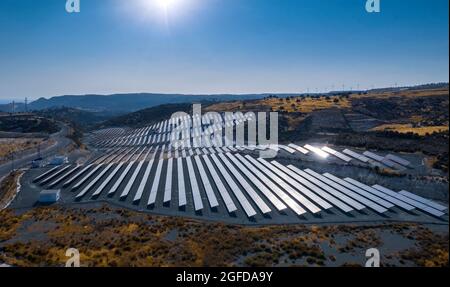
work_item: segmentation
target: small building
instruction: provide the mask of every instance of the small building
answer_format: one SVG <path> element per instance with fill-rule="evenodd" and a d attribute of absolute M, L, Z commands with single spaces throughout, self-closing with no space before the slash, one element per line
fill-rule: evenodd
<path fill-rule="evenodd" d="M 51 165 L 62 165 L 68 163 L 68 159 L 67 156 L 56 156 L 52 158 L 49 163 Z"/>
<path fill-rule="evenodd" d="M 34 168 L 39 168 L 44 167 L 45 163 L 42 159 L 36 159 L 31 162 L 31 167 Z"/>
<path fill-rule="evenodd" d="M 55 203 L 59 201 L 60 197 L 60 190 L 42 190 L 39 196 L 39 202 L 42 203 L 48 204 L 49 203 Z"/>

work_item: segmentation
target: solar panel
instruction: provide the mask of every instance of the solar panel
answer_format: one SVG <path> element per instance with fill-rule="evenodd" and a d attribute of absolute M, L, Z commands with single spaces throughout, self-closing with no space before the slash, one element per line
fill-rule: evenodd
<path fill-rule="evenodd" d="M 218 174 L 215 169 L 208 156 L 206 155 L 202 155 L 203 159 L 208 169 L 219 192 L 222 198 L 229 213 L 235 212 L 237 209 L 227 190 Z"/>
<path fill-rule="evenodd" d="M 311 213 L 317 213 L 321 211 L 321 209 L 303 195 L 308 195 L 322 203 L 324 201 L 319 198 L 312 193 L 310 191 L 300 184 L 295 182 L 292 178 L 288 176 L 273 165 L 265 160 L 259 157 L 258 162 L 264 165 L 266 167 L 259 168 L 264 172 L 270 177 L 279 185 L 284 189 L 290 193 L 295 199 L 308 209 Z M 295 189 L 291 188 L 294 187 Z"/>
<path fill-rule="evenodd" d="M 42 174 L 34 179 L 33 181 L 36 182 L 40 180 L 50 174 L 56 171 L 59 167 L 58 165 L 57 167 L 55 167 Z"/>
<path fill-rule="evenodd" d="M 79 169 L 80 165 L 77 165 L 71 169 L 64 174 L 62 175 L 57 179 L 50 184 L 49 187 L 53 187 L 57 185 L 69 176 Z"/>
<path fill-rule="evenodd" d="M 178 180 L 178 185 L 179 203 L 179 207 L 184 206 L 187 204 L 186 193 L 184 177 L 184 173 L 183 169 L 182 158 L 178 158 L 177 160 Z"/>
<path fill-rule="evenodd" d="M 144 190 L 146 184 L 150 174 L 154 161 L 154 159 L 150 159 L 150 160 L 148 163 L 143 176 L 140 183 L 137 191 L 133 200 L 135 202 L 141 200 Z"/>
<path fill-rule="evenodd" d="M 374 195 L 354 185 L 353 185 L 346 181 L 328 173 L 324 173 L 323 175 L 329 179 L 355 192 L 356 192 L 365 197 L 388 209 L 389 209 L 395 206 L 391 203 L 385 200 L 380 197 Z"/>
<path fill-rule="evenodd" d="M 378 155 L 374 153 L 367 151 L 366 151 L 362 154 L 369 158 L 380 162 L 383 161 L 384 157 Z"/>
<path fill-rule="evenodd" d="M 191 157 L 187 157 L 186 160 L 191 188 L 194 204 L 195 211 L 198 211 L 203 209 L 203 205 L 197 180 L 195 174 L 194 168 L 193 166 Z"/>
<path fill-rule="evenodd" d="M 366 185 L 360 182 L 350 178 L 345 178 L 344 180 L 358 187 L 367 191 L 384 199 L 387 201 L 408 211 L 410 211 L 414 209 L 414 207 L 404 202 L 386 194 L 376 189 Z"/>
<path fill-rule="evenodd" d="M 268 187 L 282 200 L 284 201 L 295 214 L 300 215 L 301 215 L 307 212 L 306 211 L 274 183 L 261 172 L 251 163 L 245 158 L 239 154 L 235 156 L 250 170 Z"/>
<path fill-rule="evenodd" d="M 151 205 L 155 204 L 156 200 L 157 193 L 160 181 L 162 169 L 164 161 L 163 159 L 160 159 L 158 163 L 156 173 L 154 177 L 154 181 L 151 188 L 150 194 L 147 205 Z"/>
<path fill-rule="evenodd" d="M 355 197 L 360 198 L 362 198 L 356 194 L 355 193 L 343 188 L 338 189 L 339 186 L 323 177 L 320 174 L 316 173 L 310 169 L 305 169 L 304 171 L 318 180 L 320 180 L 321 186 L 323 189 L 332 194 L 354 208 L 358 210 L 361 210 L 365 208 L 364 204 L 363 204 L 359 202 L 354 199 Z"/>
<path fill-rule="evenodd" d="M 231 163 L 225 156 L 224 154 L 220 154 L 219 156 L 227 167 L 231 174 L 233 174 L 237 181 L 249 195 L 258 207 L 263 214 L 265 214 L 271 212 L 271 210 L 269 207 L 262 199 L 257 193 L 245 179 L 236 169 Z"/>
<path fill-rule="evenodd" d="M 343 150 L 343 154 L 344 153 L 364 163 L 370 162 L 369 161 L 370 159 L 362 155 L 348 149 Z"/>
<path fill-rule="evenodd" d="M 319 148 L 312 146 L 308 144 L 307 143 L 304 147 L 317 155 L 322 158 L 328 158 L 329 154 L 325 152 Z"/>
<path fill-rule="evenodd" d="M 430 200 L 404 190 L 403 190 L 399 192 L 401 194 L 412 199 L 427 205 L 440 211 L 444 211 L 448 209 L 447 207 L 434 202 Z"/>
<path fill-rule="evenodd" d="M 230 153 L 225 154 L 230 158 L 230 159 L 237 167 L 249 180 L 251 182 L 260 190 L 279 211 L 285 210 L 288 207 L 272 193 L 262 182 L 247 169 L 244 165 L 240 163 L 236 157 L 232 154 Z"/>
<path fill-rule="evenodd" d="M 51 175 L 43 180 L 42 180 L 40 184 L 42 185 L 45 184 L 51 180 L 64 172 L 72 166 L 70 165 L 68 165 L 64 167 L 63 168 L 52 175 Z"/>
<path fill-rule="evenodd" d="M 333 206 L 327 202 L 320 197 L 316 195 L 317 193 L 315 187 L 309 184 L 301 177 L 288 168 L 275 161 L 270 162 L 274 167 L 274 171 L 283 178 L 289 183 L 301 191 L 312 200 L 324 209 L 329 209 Z M 280 170 L 276 170 L 275 167 L 279 169 Z"/>
<path fill-rule="evenodd" d="M 110 195 L 115 193 L 126 176 L 129 172 L 133 165 L 134 165 L 135 161 L 131 161 L 133 162 L 128 163 L 126 167 L 122 173 L 121 174 L 117 181 L 116 181 L 114 185 L 108 193 Z"/>
<path fill-rule="evenodd" d="M 158 151 L 159 147 L 157 147 L 154 152 L 150 159 L 144 172 L 144 176 L 142 178 L 137 191 L 136 192 L 133 199 L 134 202 L 141 200 L 142 196 L 144 192 L 144 189 L 153 166 L 155 156 Z M 146 160 L 150 152 L 151 148 L 148 151 L 146 156 L 145 157 Z"/>
<path fill-rule="evenodd" d="M 224 178 L 226 182 L 238 200 L 248 217 L 256 216 L 256 212 L 251 205 L 240 189 L 226 170 L 215 154 L 214 153 L 211 157 L 220 172 Z"/>
<path fill-rule="evenodd" d="M 305 172 L 295 167 L 295 166 L 290 165 L 287 167 L 302 177 L 297 179 L 309 188 L 314 191 L 323 198 L 332 204 L 336 207 L 347 213 L 354 209 L 348 205 L 337 198 L 333 195 L 329 193 L 323 188 L 323 184 Z"/>
<path fill-rule="evenodd" d="M 409 161 L 394 155 L 390 154 L 388 154 L 385 158 L 406 167 L 410 166 L 412 164 Z"/>
<path fill-rule="evenodd" d="M 106 186 L 117 173 L 123 165 L 124 163 L 120 162 L 111 173 L 94 192 L 92 196 L 92 197 L 97 196 L 101 193 Z"/>
<path fill-rule="evenodd" d="M 212 208 L 216 208 L 219 204 L 213 190 L 212 186 L 206 173 L 200 158 L 199 156 L 195 156 L 194 158 L 196 162 L 197 168 L 199 171 L 201 180 L 203 184 L 204 189 L 207 195 L 208 200 L 211 207 Z"/>
<path fill-rule="evenodd" d="M 77 184 L 72 187 L 72 190 L 75 190 L 82 186 L 95 172 L 100 169 L 103 165 L 98 165 L 93 169 L 83 178 L 79 181 L 78 180 Z"/>
<path fill-rule="evenodd" d="M 111 162 L 110 164 L 108 164 L 106 168 L 101 171 L 98 176 L 88 184 L 76 197 L 76 198 L 80 198 L 84 196 L 102 177 L 106 174 L 113 165 Z"/>
<path fill-rule="evenodd" d="M 294 149 L 284 145 L 279 145 L 280 148 L 288 152 L 289 153 L 294 154 L 295 152 L 295 150 Z"/>
<path fill-rule="evenodd" d="M 120 196 L 122 198 L 127 197 L 131 189 L 134 184 L 137 177 L 142 167 L 144 162 L 142 161 L 140 161 L 133 173 L 131 177 L 128 181 L 128 182 Z"/>
<path fill-rule="evenodd" d="M 386 211 L 388 210 L 381 206 L 356 192 L 352 191 L 354 190 L 349 189 L 342 185 L 335 182 L 326 177 L 311 170 L 306 170 L 309 174 L 315 177 L 323 182 L 328 185 L 343 193 L 351 198 L 368 207 L 379 213 L 383 213 L 388 212 Z"/>
<path fill-rule="evenodd" d="M 305 198 L 295 190 L 292 188 L 280 178 L 262 164 L 262 163 L 247 155 L 245 158 L 260 170 L 266 175 L 273 181 L 285 190 L 294 198 L 304 206 L 310 210 L 311 211 L 315 213 L 320 211 L 321 210 L 311 203 Z M 301 210 L 297 210 L 296 213 L 301 214 L 305 213 L 306 211 L 302 208 Z"/>
<path fill-rule="evenodd" d="M 68 186 L 73 182 L 79 177 L 82 175 L 94 165 L 92 163 L 86 166 L 79 172 L 70 179 L 63 184 L 63 188 L 64 187 Z"/>
<path fill-rule="evenodd" d="M 346 162 L 350 162 L 352 159 L 349 157 L 337 151 L 326 146 L 321 149 L 323 150 Z"/>
<path fill-rule="evenodd" d="M 444 213 L 428 206 L 421 203 L 417 201 L 403 195 L 395 192 L 389 189 L 379 185 L 374 185 L 372 187 L 389 195 L 409 204 L 419 209 L 435 216 L 440 217 L 444 215 Z"/>
<path fill-rule="evenodd" d="M 172 185 L 172 180 L 173 164 L 173 160 L 171 157 L 168 161 L 168 164 L 166 174 L 166 180 L 165 184 L 164 197 L 163 202 L 166 203 L 171 201 Z"/>

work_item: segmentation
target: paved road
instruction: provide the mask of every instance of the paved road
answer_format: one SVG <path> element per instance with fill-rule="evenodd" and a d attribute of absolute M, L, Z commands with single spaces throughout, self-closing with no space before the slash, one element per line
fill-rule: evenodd
<path fill-rule="evenodd" d="M 56 133 L 51 135 L 50 138 L 54 140 L 55 144 L 41 151 L 41 155 L 43 158 L 51 156 L 57 153 L 60 149 L 68 146 L 72 141 L 66 137 L 69 132 L 69 127 L 66 125 L 61 123 L 61 130 Z M 19 159 L 15 159 L 14 164 L 15 169 L 22 168 L 28 166 L 32 161 L 38 157 L 38 152 L 31 154 L 29 154 Z M 7 164 L 0 165 L 0 178 L 7 175 L 11 171 L 12 167 L 12 162 L 5 163 Z"/>

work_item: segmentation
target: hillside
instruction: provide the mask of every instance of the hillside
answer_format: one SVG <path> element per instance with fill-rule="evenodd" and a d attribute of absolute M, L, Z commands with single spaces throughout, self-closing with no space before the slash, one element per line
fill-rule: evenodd
<path fill-rule="evenodd" d="M 320 95 L 303 95 L 283 97 L 269 96 L 261 99 L 243 100 L 203 104 L 203 113 L 210 111 L 224 112 L 273 111 L 279 112 L 279 133 L 280 141 L 284 143 L 308 140 L 315 140 L 342 145 L 369 148 L 377 150 L 393 150 L 399 152 L 421 152 L 427 155 L 435 168 L 448 170 L 449 89 L 432 85 L 428 88 L 420 89 L 416 87 L 408 89 L 385 91 L 377 90 L 366 92 L 347 93 L 332 95 L 328 94 Z M 168 104 L 147 109 L 117 117 L 106 121 L 95 128 L 121 126 L 137 127 L 169 118 L 173 113 L 178 111 L 191 112 L 192 104 Z"/>
<path fill-rule="evenodd" d="M 59 129 L 58 125 L 53 121 L 45 117 L 41 117 L 29 114 L 25 114 L 21 115 L 3 116 L 0 117 L 0 132 L 17 133 L 40 133 L 51 134 L 57 132 Z"/>
<path fill-rule="evenodd" d="M 96 128 L 117 127 L 122 126 L 133 127 L 137 127 L 145 125 L 164 120 L 171 117 L 172 114 L 176 112 L 181 112 L 192 113 L 192 104 L 185 103 L 183 104 L 172 104 L 162 105 L 145 109 L 135 112 L 117 117 L 108 120 L 94 127 Z"/>
<path fill-rule="evenodd" d="M 53 120 L 69 123 L 73 123 L 80 127 L 84 129 L 92 126 L 118 115 L 117 113 L 99 112 L 92 112 L 73 108 L 65 107 L 60 108 L 53 108 L 36 111 L 35 114 L 40 116 L 55 119 Z"/>
<path fill-rule="evenodd" d="M 65 96 L 54 97 L 49 99 L 41 98 L 29 104 L 29 109 L 35 110 L 39 110 L 57 107 L 68 107 L 97 112 L 103 112 L 120 113 L 133 112 L 145 108 L 164 104 L 189 102 L 220 101 L 227 101 L 243 99 L 257 99 L 265 97 L 266 95 L 251 94 L 247 95 L 194 95 L 172 94 L 160 94 L 142 93 L 140 94 L 125 94 L 103 95 Z"/>

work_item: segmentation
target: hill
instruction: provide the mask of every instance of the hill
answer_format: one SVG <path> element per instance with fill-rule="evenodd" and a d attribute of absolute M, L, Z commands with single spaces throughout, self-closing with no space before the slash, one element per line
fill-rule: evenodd
<path fill-rule="evenodd" d="M 95 127 L 96 128 L 116 127 L 121 126 L 133 127 L 137 127 L 150 124 L 170 118 L 173 113 L 177 112 L 181 112 L 192 113 L 192 104 L 188 103 L 183 103 L 181 104 L 170 104 L 162 105 L 145 109 L 139 111 L 109 119 Z"/>
<path fill-rule="evenodd" d="M 59 108 L 52 108 L 36 111 L 35 114 L 40 116 L 54 119 L 54 120 L 68 123 L 72 123 L 83 129 L 90 127 L 118 115 L 117 113 L 105 112 L 93 112 L 74 108 L 64 107 Z"/>
<path fill-rule="evenodd" d="M 265 97 L 267 95 L 261 94 L 235 95 L 194 95 L 172 94 L 160 94 L 142 93 L 140 94 L 124 94 L 104 95 L 64 96 L 54 97 L 49 99 L 41 98 L 29 104 L 29 109 L 34 110 L 39 110 L 58 107 L 70 107 L 88 111 L 99 112 L 124 113 L 133 112 L 144 108 L 173 103 L 199 102 L 212 101 L 214 102 L 223 101 L 258 99 Z"/>

